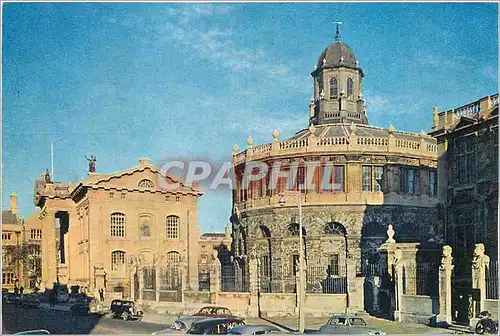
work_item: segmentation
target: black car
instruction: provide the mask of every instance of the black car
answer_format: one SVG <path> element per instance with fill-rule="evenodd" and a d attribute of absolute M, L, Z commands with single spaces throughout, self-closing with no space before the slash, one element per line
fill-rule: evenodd
<path fill-rule="evenodd" d="M 245 325 L 244 319 L 236 318 L 212 318 L 214 319 L 204 320 L 193 324 L 186 334 L 206 335 L 211 334 L 228 334 L 229 330 L 235 327 Z"/>
<path fill-rule="evenodd" d="M 70 309 L 72 314 L 75 315 L 88 315 L 89 313 L 89 304 L 86 302 L 78 302 L 74 304 L 73 304 Z"/>
<path fill-rule="evenodd" d="M 118 317 L 124 320 L 133 319 L 137 320 L 141 320 L 143 316 L 143 312 L 137 308 L 133 301 L 119 300 L 113 300 L 111 304 L 109 316 L 112 318 Z"/>
<path fill-rule="evenodd" d="M 4 304 L 17 304 L 20 300 L 20 296 L 21 295 L 10 292 L 8 292 L 3 294 L 2 300 Z"/>

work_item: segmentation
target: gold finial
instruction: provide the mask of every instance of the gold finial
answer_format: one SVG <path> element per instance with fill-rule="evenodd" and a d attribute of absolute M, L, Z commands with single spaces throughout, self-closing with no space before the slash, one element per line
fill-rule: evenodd
<path fill-rule="evenodd" d="M 234 144 L 233 149 L 233 154 L 234 154 L 238 153 L 239 149 L 238 145 L 236 144 Z"/>

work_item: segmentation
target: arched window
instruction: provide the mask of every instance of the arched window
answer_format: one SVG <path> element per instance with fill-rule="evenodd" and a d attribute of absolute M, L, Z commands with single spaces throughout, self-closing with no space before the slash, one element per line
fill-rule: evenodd
<path fill-rule="evenodd" d="M 347 98 L 352 98 L 353 94 L 353 80 L 350 78 L 348 78 L 347 81 Z"/>
<path fill-rule="evenodd" d="M 154 188 L 154 184 L 151 180 L 147 179 L 143 179 L 138 183 L 138 187 L 143 188 Z"/>
<path fill-rule="evenodd" d="M 174 239 L 178 239 L 179 237 L 179 226 L 180 220 L 179 216 L 171 215 L 166 218 L 166 234 L 167 238 Z"/>
<path fill-rule="evenodd" d="M 337 222 L 330 222 L 326 224 L 324 228 L 324 234 L 327 235 L 340 235 L 345 236 L 347 233 L 345 227 L 341 224 Z"/>
<path fill-rule="evenodd" d="M 114 271 L 118 271 L 122 270 L 125 266 L 125 252 L 123 251 L 115 251 L 111 253 L 111 270 Z"/>
<path fill-rule="evenodd" d="M 167 253 L 167 261 L 169 266 L 177 267 L 180 263 L 181 262 L 181 258 L 179 253 L 175 251 L 171 251 Z"/>
<path fill-rule="evenodd" d="M 140 237 L 149 237 L 153 234 L 151 234 L 153 219 L 151 216 L 141 216 L 139 219 L 139 231 Z"/>
<path fill-rule="evenodd" d="M 122 213 L 117 213 L 119 212 L 111 214 L 110 219 L 110 235 L 113 237 L 125 237 L 125 222 L 126 218 L 124 214 Z"/>
<path fill-rule="evenodd" d="M 330 99 L 337 99 L 338 95 L 338 90 L 337 79 L 334 77 L 333 76 L 330 80 Z"/>
<path fill-rule="evenodd" d="M 291 236 L 299 236 L 299 227 L 300 227 L 298 223 L 293 223 L 288 226 L 288 235 Z M 304 227 L 302 227 L 302 235 L 305 236 L 306 236 L 306 231 Z"/>

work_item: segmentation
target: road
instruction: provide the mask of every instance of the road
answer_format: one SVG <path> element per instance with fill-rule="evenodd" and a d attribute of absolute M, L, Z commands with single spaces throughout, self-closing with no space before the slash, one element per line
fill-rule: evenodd
<path fill-rule="evenodd" d="M 20 308 L 9 305 L 3 305 L 2 310 L 2 324 L 3 334 L 35 329 L 46 329 L 52 334 L 111 334 L 115 333 L 124 334 L 151 334 L 152 332 L 164 329 L 168 327 L 167 325 L 149 323 L 133 321 L 124 321 L 120 319 L 111 319 L 106 317 L 88 316 L 74 316 L 69 312 L 41 309 L 25 308 Z"/>

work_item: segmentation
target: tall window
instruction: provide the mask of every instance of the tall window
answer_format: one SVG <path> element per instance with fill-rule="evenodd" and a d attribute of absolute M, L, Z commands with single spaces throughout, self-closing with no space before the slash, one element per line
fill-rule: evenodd
<path fill-rule="evenodd" d="M 372 167 L 370 166 L 362 166 L 362 190 L 364 191 L 371 192 L 372 190 Z"/>
<path fill-rule="evenodd" d="M 337 79 L 334 77 L 333 76 L 330 80 L 330 99 L 337 99 L 338 97 L 338 88 Z"/>
<path fill-rule="evenodd" d="M 345 181 L 344 172 L 344 165 L 323 165 L 322 177 L 323 175 L 322 182 L 322 190 L 331 191 L 344 192 L 344 179 Z"/>
<path fill-rule="evenodd" d="M 125 215 L 122 213 L 113 213 L 110 218 L 110 233 L 112 237 L 125 237 Z"/>
<path fill-rule="evenodd" d="M 298 271 L 298 267 L 300 259 L 299 255 L 298 254 L 294 254 L 293 256 L 292 254 L 292 268 L 294 277 L 296 275 Z"/>
<path fill-rule="evenodd" d="M 348 78 L 347 81 L 347 98 L 352 98 L 353 94 L 353 80 L 350 78 Z"/>
<path fill-rule="evenodd" d="M 332 254 L 330 257 L 330 261 L 328 267 L 328 271 L 326 272 L 330 275 L 338 276 L 340 274 L 339 269 L 339 261 L 340 259 L 339 254 Z"/>
<path fill-rule="evenodd" d="M 383 167 L 377 166 L 375 167 L 374 168 L 374 175 L 375 179 L 374 184 L 374 191 L 376 192 L 380 192 L 382 191 L 383 181 Z"/>
<path fill-rule="evenodd" d="M 122 270 L 125 265 L 125 252 L 123 251 L 115 251 L 111 253 L 111 270 L 113 271 L 117 271 Z"/>
<path fill-rule="evenodd" d="M 409 193 L 411 194 L 415 192 L 415 169 L 403 167 L 400 167 L 400 189 L 401 193 Z"/>
<path fill-rule="evenodd" d="M 42 230 L 40 229 L 31 229 L 30 234 L 32 240 L 41 240 L 42 238 Z"/>
<path fill-rule="evenodd" d="M 261 264 L 262 276 L 266 277 L 270 276 L 270 264 L 269 255 L 265 255 L 261 256 Z"/>
<path fill-rule="evenodd" d="M 304 193 L 305 193 L 306 189 L 305 172 L 305 167 L 303 166 L 301 166 L 297 168 L 297 174 L 295 190 L 299 190 Z"/>
<path fill-rule="evenodd" d="M 138 183 L 138 187 L 143 188 L 154 188 L 154 184 L 151 180 L 147 179 L 143 179 Z"/>
<path fill-rule="evenodd" d="M 181 261 L 181 257 L 179 253 L 175 251 L 171 251 L 167 253 L 167 261 L 170 266 L 175 268 L 179 266 Z"/>
<path fill-rule="evenodd" d="M 455 162 L 457 175 L 456 180 L 458 182 L 473 182 L 475 179 L 475 146 L 474 139 L 471 135 L 470 137 L 458 139 L 455 148 Z"/>
<path fill-rule="evenodd" d="M 139 232 L 141 237 L 149 237 L 151 236 L 152 218 L 149 216 L 141 216 L 139 219 Z"/>
<path fill-rule="evenodd" d="M 436 196 L 437 186 L 436 171 L 431 170 L 430 172 L 429 170 L 429 196 L 434 197 Z"/>
<path fill-rule="evenodd" d="M 174 239 L 178 239 L 179 237 L 179 226 L 180 220 L 179 216 L 171 215 L 166 218 L 166 234 L 167 238 Z"/>

